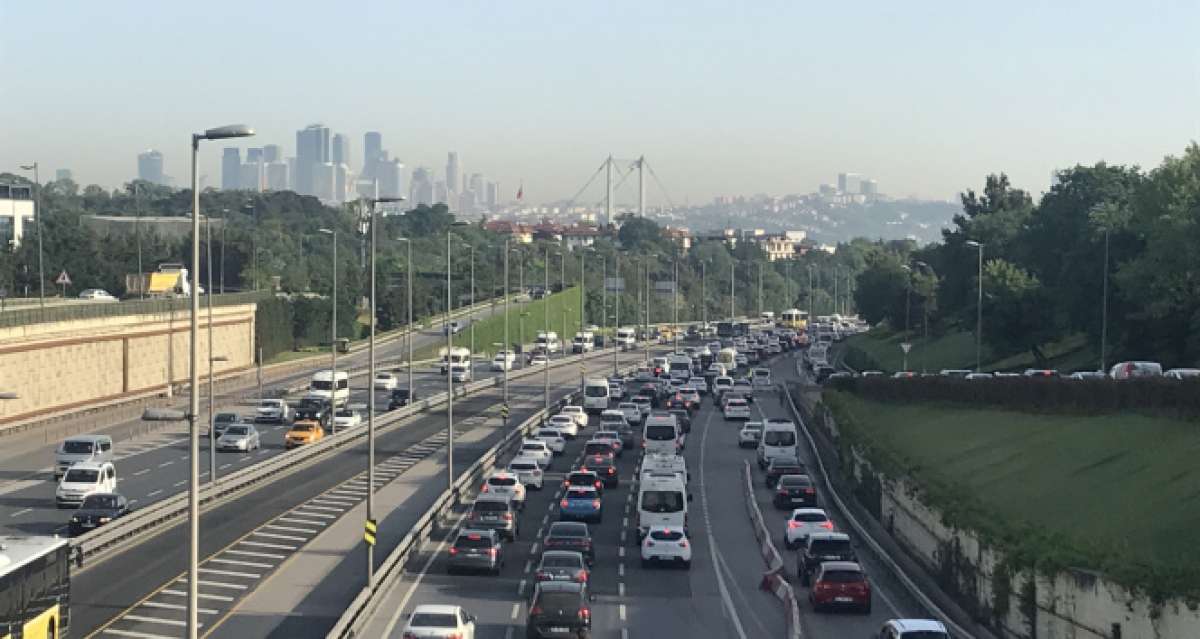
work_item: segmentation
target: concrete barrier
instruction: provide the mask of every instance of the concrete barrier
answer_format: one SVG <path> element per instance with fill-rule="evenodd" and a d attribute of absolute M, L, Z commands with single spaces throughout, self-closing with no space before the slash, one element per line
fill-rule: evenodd
<path fill-rule="evenodd" d="M 767 566 L 759 586 L 764 590 L 771 592 L 783 603 L 787 619 L 788 639 L 801 639 L 803 635 L 800 623 L 799 605 L 794 590 L 788 581 L 782 557 L 773 543 L 755 497 L 750 467 L 750 463 L 746 461 L 744 466 L 743 481 L 743 491 L 748 513 L 756 538 L 759 543 L 761 554 Z"/>

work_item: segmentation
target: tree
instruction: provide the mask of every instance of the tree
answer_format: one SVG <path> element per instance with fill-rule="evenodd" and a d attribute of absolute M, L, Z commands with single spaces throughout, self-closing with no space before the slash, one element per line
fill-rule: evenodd
<path fill-rule="evenodd" d="M 652 252 L 664 249 L 661 229 L 658 224 L 648 218 L 629 215 L 621 218 L 621 226 L 618 237 L 623 247 L 629 250 L 639 252 Z"/>
<path fill-rule="evenodd" d="M 880 253 L 874 257 L 863 271 L 857 276 L 854 297 L 856 308 L 863 319 L 872 325 L 886 320 L 893 329 L 900 330 L 904 329 L 911 312 L 911 304 L 906 308 L 906 294 L 911 285 L 910 274 L 897 256 L 887 253 Z"/>
<path fill-rule="evenodd" d="M 992 259 L 985 263 L 983 273 L 983 287 L 985 298 L 985 314 L 984 340 L 997 351 L 1004 353 L 1028 349 L 1040 365 L 1045 365 L 1046 358 L 1040 347 L 1057 335 L 1052 319 L 1052 304 L 1041 283 L 1034 275 L 1014 264 L 1002 259 Z"/>

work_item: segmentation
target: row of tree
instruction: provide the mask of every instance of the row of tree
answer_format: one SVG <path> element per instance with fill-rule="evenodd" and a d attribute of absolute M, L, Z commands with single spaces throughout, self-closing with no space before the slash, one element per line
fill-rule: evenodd
<path fill-rule="evenodd" d="M 1045 344 L 1069 335 L 1084 333 L 1110 364 L 1117 357 L 1157 359 L 1168 365 L 1193 365 L 1200 361 L 1200 199 L 1200 148 L 1193 142 L 1180 157 L 1169 157 L 1153 170 L 1102 163 L 1059 171 L 1054 185 L 1036 202 L 1027 192 L 1013 188 L 1005 174 L 987 176 L 982 192 L 969 191 L 961 197 L 963 210 L 943 232 L 943 241 L 916 249 L 876 253 L 858 277 L 854 301 L 869 322 L 885 321 L 895 329 L 923 329 L 926 316 L 934 334 L 961 326 L 974 331 L 982 272 L 983 341 L 999 354 L 1028 350 L 1041 362 Z"/>

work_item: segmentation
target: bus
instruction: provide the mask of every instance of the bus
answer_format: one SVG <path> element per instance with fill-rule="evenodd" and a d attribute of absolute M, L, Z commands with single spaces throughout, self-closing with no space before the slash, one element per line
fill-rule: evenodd
<path fill-rule="evenodd" d="M 0 639 L 55 639 L 68 636 L 70 575 L 70 546 L 67 539 L 58 537 L 0 536 Z"/>
<path fill-rule="evenodd" d="M 784 311 L 781 314 L 782 325 L 787 328 L 791 328 L 799 331 L 806 330 L 808 321 L 808 312 L 792 308 Z"/>

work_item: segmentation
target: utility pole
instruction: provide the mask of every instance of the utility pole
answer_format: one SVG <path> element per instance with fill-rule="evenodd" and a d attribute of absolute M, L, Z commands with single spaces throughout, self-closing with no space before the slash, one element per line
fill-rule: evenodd
<path fill-rule="evenodd" d="M 706 262 L 701 262 L 702 278 L 701 276 L 702 292 L 701 300 L 702 328 L 707 328 L 707 308 L 706 285 Z"/>
<path fill-rule="evenodd" d="M 612 225 L 612 209 L 613 187 L 612 175 L 613 161 L 611 153 L 605 162 L 606 174 L 606 188 L 605 211 L 605 224 Z"/>
<path fill-rule="evenodd" d="M 763 277 L 762 264 L 760 261 L 758 264 L 758 314 L 761 319 L 763 312 Z"/>
<path fill-rule="evenodd" d="M 504 355 L 503 364 L 504 368 L 503 389 L 503 399 L 506 410 L 509 401 L 508 370 L 511 365 L 507 359 L 508 352 L 511 348 L 509 331 L 510 299 L 509 258 L 509 239 L 506 237 L 504 247 L 504 283 L 502 295 L 504 296 Z"/>
<path fill-rule="evenodd" d="M 448 228 L 446 240 L 446 322 L 444 326 L 444 331 L 446 335 L 446 367 L 447 397 L 447 468 L 448 490 L 453 490 L 454 479 L 453 466 L 453 441 L 454 435 L 453 412 L 453 399 L 454 395 L 451 351 L 452 353 L 452 331 L 450 330 L 449 319 L 452 308 L 451 285 L 451 243 L 452 233 Z"/>
<path fill-rule="evenodd" d="M 549 259 L 550 255 L 548 248 L 545 250 L 544 265 L 544 296 L 542 302 L 544 314 L 543 323 L 544 328 L 543 331 L 547 336 L 544 344 L 545 356 L 545 362 L 543 366 L 544 392 L 544 407 L 547 412 L 550 408 L 549 393 L 548 371 L 549 367 L 549 346 L 550 342 L 548 335 L 550 331 L 549 308 L 549 298 L 550 294 L 549 279 L 549 270 L 550 266 Z"/>
<path fill-rule="evenodd" d="M 730 293 L 730 322 L 732 323 L 736 317 L 735 310 L 735 272 L 736 264 L 735 262 L 731 264 Z"/>
<path fill-rule="evenodd" d="M 678 318 L 678 254 L 676 254 L 673 261 L 673 305 L 673 328 L 672 332 L 673 346 L 673 352 L 679 353 L 678 344 L 679 323 Z"/>
<path fill-rule="evenodd" d="M 1110 232 L 1107 226 L 1104 229 L 1104 261 L 1103 282 L 1102 305 L 1102 326 L 1100 352 L 1100 372 L 1104 373 L 1106 369 L 1107 324 L 1108 303 L 1109 257 L 1109 242 Z"/>
<path fill-rule="evenodd" d="M 623 280 L 620 273 L 620 252 L 615 253 L 615 281 L 621 284 L 616 291 L 615 300 L 614 335 L 620 330 L 620 300 L 624 291 Z M 618 375 L 618 356 L 619 346 L 614 342 L 613 361 L 613 371 L 614 375 Z"/>
<path fill-rule="evenodd" d="M 645 161 L 644 156 L 640 156 L 637 162 L 638 166 L 638 217 L 645 217 L 645 199 L 644 176 L 644 167 Z"/>

